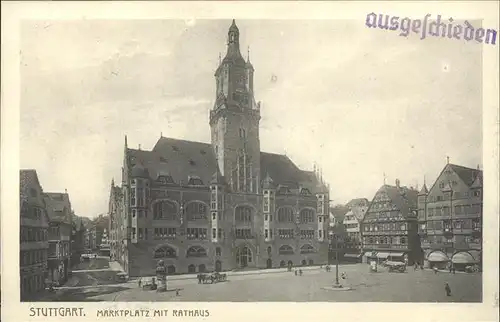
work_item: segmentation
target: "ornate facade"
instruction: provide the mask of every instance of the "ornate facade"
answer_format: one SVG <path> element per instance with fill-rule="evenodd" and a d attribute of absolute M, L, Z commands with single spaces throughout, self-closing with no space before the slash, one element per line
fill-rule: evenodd
<path fill-rule="evenodd" d="M 474 169 L 448 163 L 444 168 L 429 191 L 425 185 L 418 195 L 418 210 L 419 232 L 423 253 L 423 259 L 426 265 L 444 268 L 451 263 L 458 269 L 463 269 L 466 265 L 481 264 L 482 238 L 482 205 L 483 201 L 482 192 L 482 170 Z"/>
<path fill-rule="evenodd" d="M 20 285 L 21 301 L 28 300 L 45 289 L 45 279 L 47 270 L 48 234 L 49 220 L 44 200 L 42 188 L 35 170 L 21 170 L 20 173 Z"/>
<path fill-rule="evenodd" d="M 396 180 L 396 185 L 392 186 L 384 184 L 375 195 L 365 215 L 361 226 L 362 228 L 363 249 L 365 259 L 370 260 L 375 259 L 379 261 L 387 260 L 404 261 L 411 265 L 420 260 L 420 246 L 417 231 L 417 199 L 418 191 L 410 188 L 400 186 L 399 180 Z"/>
<path fill-rule="evenodd" d="M 218 270 L 228 270 L 247 267 L 262 268 L 318 264 L 327 262 L 328 245 L 326 233 L 328 225 L 329 189 L 314 171 L 302 171 L 285 155 L 261 152 L 259 135 L 260 103 L 255 101 L 253 87 L 254 68 L 249 60 L 242 57 L 239 46 L 239 30 L 234 21 L 229 29 L 227 54 L 215 72 L 216 96 L 214 107 L 210 112 L 211 144 L 161 137 L 151 151 L 130 149 L 125 138 L 124 156 L 121 187 L 112 183 L 109 207 L 111 255 L 121 263 L 130 276 L 153 275 L 158 260 L 163 259 L 169 274 Z"/>

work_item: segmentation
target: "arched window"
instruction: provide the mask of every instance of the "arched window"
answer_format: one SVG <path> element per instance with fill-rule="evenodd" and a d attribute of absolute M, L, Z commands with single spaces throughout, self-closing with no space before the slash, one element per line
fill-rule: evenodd
<path fill-rule="evenodd" d="M 280 267 L 285 267 L 286 266 L 286 262 L 283 260 L 281 261 L 280 262 Z"/>
<path fill-rule="evenodd" d="M 206 251 L 203 247 L 197 246 L 191 246 L 187 251 L 187 257 L 205 257 L 207 256 L 207 252 Z"/>
<path fill-rule="evenodd" d="M 177 216 L 177 208 L 176 204 L 170 201 L 161 201 L 154 204 L 153 209 L 153 218 L 159 220 L 172 220 L 170 221 L 176 220 Z"/>
<path fill-rule="evenodd" d="M 205 220 L 207 219 L 207 215 L 208 209 L 206 205 L 200 202 L 190 202 L 186 207 L 185 211 L 187 215 L 188 221 Z"/>
<path fill-rule="evenodd" d="M 291 246 L 287 245 L 284 245 L 279 248 L 279 254 L 282 255 L 289 255 L 294 254 L 293 248 Z"/>
<path fill-rule="evenodd" d="M 283 207 L 278 209 L 278 222 L 293 222 L 293 209 L 289 207 Z"/>
<path fill-rule="evenodd" d="M 196 266 L 192 264 L 191 263 L 188 267 L 188 273 L 195 273 L 196 271 Z"/>
<path fill-rule="evenodd" d="M 176 258 L 177 256 L 176 251 L 172 248 L 168 246 L 163 246 L 155 250 L 154 254 L 154 258 Z"/>
<path fill-rule="evenodd" d="M 300 223 L 304 224 L 306 223 L 310 223 L 314 222 L 314 211 L 310 209 L 302 209 L 300 213 Z"/>
<path fill-rule="evenodd" d="M 300 253 L 303 254 L 314 253 L 315 251 L 313 247 L 314 246 L 312 246 L 308 244 L 301 246 Z"/>
<path fill-rule="evenodd" d="M 175 274 L 175 272 L 176 270 L 174 265 L 171 265 L 167 267 L 167 272 L 170 276 L 170 274 Z"/>
<path fill-rule="evenodd" d="M 272 249 L 270 245 L 269 247 L 268 245 L 267 250 L 268 255 L 271 255 L 272 251 Z"/>
<path fill-rule="evenodd" d="M 251 207 L 247 206 L 238 206 L 235 211 L 235 221 L 241 223 L 250 223 L 252 222 L 252 218 L 253 212 Z"/>
<path fill-rule="evenodd" d="M 216 251 L 214 252 L 216 252 L 216 256 L 221 256 L 221 247 L 216 247 Z"/>

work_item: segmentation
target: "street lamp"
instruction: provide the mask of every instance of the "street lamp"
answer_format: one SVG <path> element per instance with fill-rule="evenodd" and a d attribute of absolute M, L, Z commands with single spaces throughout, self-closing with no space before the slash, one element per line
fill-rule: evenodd
<path fill-rule="evenodd" d="M 330 246 L 332 246 L 334 238 L 335 240 L 335 245 L 336 265 L 336 276 L 335 283 L 333 286 L 333 288 L 340 288 L 344 287 L 339 283 L 339 264 L 338 245 L 338 236 L 334 234 L 333 230 L 331 228 L 329 231 Z"/>

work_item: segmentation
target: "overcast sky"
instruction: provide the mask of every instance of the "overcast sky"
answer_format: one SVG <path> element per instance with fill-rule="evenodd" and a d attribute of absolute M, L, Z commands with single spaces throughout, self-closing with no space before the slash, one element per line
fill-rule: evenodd
<path fill-rule="evenodd" d="M 482 146 L 481 123 L 482 70 L 480 45 L 449 39 L 435 38 L 401 37 L 395 32 L 366 28 L 363 21 L 319 20 L 238 20 L 241 50 L 245 57 L 249 45 L 251 60 L 255 68 L 255 99 L 262 101 L 261 148 L 265 152 L 285 153 L 302 168 L 311 170 L 314 160 L 322 165 L 324 177 L 331 185 L 331 198 L 340 204 L 359 197 L 371 198 L 383 182 L 384 171 L 391 185 L 398 177 L 403 185 L 422 185 L 424 176 L 430 185 L 446 163 L 446 155 L 453 163 L 475 168 L 481 161 Z M 163 136 L 210 142 L 208 114 L 215 97 L 214 72 L 217 66 L 219 52 L 225 55 L 225 42 L 231 20 L 153 20 L 103 21 L 46 21 L 24 22 L 21 34 L 21 168 L 35 168 L 45 192 L 68 190 L 76 215 L 91 217 L 107 212 L 110 180 L 121 181 L 124 135 L 128 135 L 129 147 L 151 150 L 162 132 Z M 270 81 L 274 74 L 277 82 Z"/>

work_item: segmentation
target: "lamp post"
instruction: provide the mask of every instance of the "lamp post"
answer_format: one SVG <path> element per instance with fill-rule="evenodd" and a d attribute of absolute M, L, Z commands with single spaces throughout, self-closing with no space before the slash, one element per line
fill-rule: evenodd
<path fill-rule="evenodd" d="M 339 283 L 339 264 L 338 245 L 338 236 L 334 234 L 333 230 L 331 228 L 329 231 L 330 246 L 333 246 L 333 240 L 335 240 L 335 246 L 336 266 L 336 273 L 335 284 L 332 286 L 335 288 L 340 288 L 344 287 Z"/>

